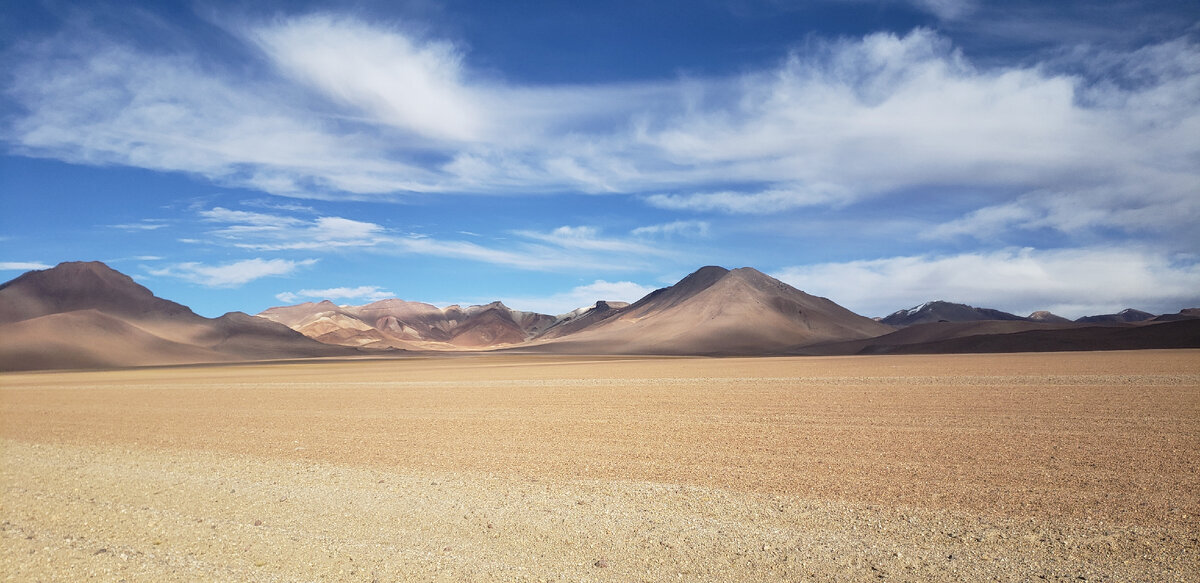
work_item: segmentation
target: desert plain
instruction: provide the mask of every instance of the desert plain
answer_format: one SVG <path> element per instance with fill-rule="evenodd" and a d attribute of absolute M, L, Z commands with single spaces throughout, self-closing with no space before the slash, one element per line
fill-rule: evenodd
<path fill-rule="evenodd" d="M 1196 350 L 970 355 L 742 358 L 601 357 L 497 354 L 2 374 L 0 382 L 0 577 L 14 581 L 876 581 L 1196 581 L 1200 574 L 1200 351 Z"/>

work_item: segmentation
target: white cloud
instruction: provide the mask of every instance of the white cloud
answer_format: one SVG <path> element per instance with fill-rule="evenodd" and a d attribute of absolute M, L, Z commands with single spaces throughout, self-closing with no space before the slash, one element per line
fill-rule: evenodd
<path fill-rule="evenodd" d="M 564 314 L 579 308 L 591 305 L 599 300 L 625 302 L 633 303 L 656 289 L 629 281 L 610 282 L 603 280 L 597 280 L 592 283 L 576 287 L 568 291 L 545 297 L 527 297 L 507 298 L 502 300 L 508 307 L 554 315 Z"/>
<path fill-rule="evenodd" d="M 238 224 L 243 227 L 258 227 L 266 229 L 276 229 L 297 226 L 303 222 L 299 219 L 280 215 L 227 209 L 222 207 L 215 207 L 211 209 L 204 209 L 197 212 L 204 220 L 210 222 Z"/>
<path fill-rule="evenodd" d="M 917 7 L 927 11 L 944 20 L 953 20 L 958 19 L 971 13 L 978 7 L 978 0 L 907 0 Z"/>
<path fill-rule="evenodd" d="M 239 248 L 266 251 L 297 250 L 327 250 L 350 247 L 373 247 L 381 245 L 388 241 L 383 227 L 377 224 L 338 217 L 318 217 L 314 219 L 304 219 L 284 215 L 232 210 L 220 207 L 202 210 L 198 213 L 205 222 L 220 223 L 225 225 L 209 232 Z"/>
<path fill-rule="evenodd" d="M 128 231 L 151 231 L 169 227 L 168 221 L 161 219 L 145 219 L 141 221 L 142 222 L 108 225 L 112 228 Z"/>
<path fill-rule="evenodd" d="M 333 242 L 345 242 L 370 241 L 380 236 L 384 230 L 382 226 L 373 223 L 337 217 L 318 217 L 309 232 L 315 240 L 326 243 Z"/>
<path fill-rule="evenodd" d="M 0 262 L 0 270 L 18 270 L 22 271 L 50 269 L 53 266 L 38 262 Z"/>
<path fill-rule="evenodd" d="M 73 29 L 50 42 L 18 48 L 10 98 L 27 112 L 14 118 L 8 140 L 21 153 L 92 164 L 116 164 L 199 174 L 215 181 L 288 196 L 359 198 L 417 192 L 538 193 L 572 191 L 642 194 L 648 204 L 680 211 L 759 214 L 813 206 L 833 207 L 870 202 L 893 205 L 921 189 L 962 190 L 996 230 L 1022 224 L 998 215 L 1018 216 L 1030 226 L 1072 231 L 1115 228 L 1155 237 L 1146 226 L 1177 235 L 1191 227 L 1200 213 L 1200 169 L 1200 47 L 1186 38 L 1119 54 L 1086 52 L 1059 62 L 976 67 L 945 38 L 928 29 L 808 44 L 775 67 L 724 78 L 667 79 L 651 83 L 562 86 L 518 85 L 485 79 L 455 46 L 380 23 L 317 14 L 233 30 L 251 43 L 261 69 L 282 75 L 254 77 L 205 65 L 201 56 L 144 52 L 112 39 Z M 966 14 L 972 1 L 911 0 L 946 19 Z M 717 185 L 756 184 L 754 191 Z"/>
<path fill-rule="evenodd" d="M 1190 180 L 1152 175 L 1146 170 L 1139 185 L 1103 185 L 1070 191 L 1040 191 L 1028 193 L 1013 200 L 977 209 L 922 234 L 927 240 L 967 236 L 979 239 L 994 238 L 1017 229 L 1029 230 L 1047 228 L 1073 234 L 1098 229 L 1111 228 L 1133 233 L 1154 233 L 1183 229 L 1185 236 L 1189 225 L 1200 223 L 1200 197 L 1187 196 L 1193 192 L 1200 192 L 1200 179 L 1193 185 Z"/>
<path fill-rule="evenodd" d="M 637 255 L 650 255 L 659 256 L 672 254 L 673 252 L 660 246 L 646 244 L 638 241 L 616 238 L 608 238 L 600 236 L 600 229 L 592 226 L 561 226 L 547 233 L 525 230 L 512 232 L 525 238 L 548 243 L 560 248 Z"/>
<path fill-rule="evenodd" d="M 256 258 L 219 265 L 206 265 L 195 262 L 179 263 L 163 269 L 148 270 L 153 275 L 179 278 L 208 287 L 237 287 L 254 280 L 265 277 L 287 275 L 302 267 L 312 266 L 318 259 L 309 259 L 297 261 L 280 259 L 265 260 L 260 258 Z"/>
<path fill-rule="evenodd" d="M 350 105 L 381 121 L 435 140 L 473 141 L 481 131 L 482 109 L 462 80 L 462 59 L 458 49 L 445 42 L 418 42 L 405 32 L 346 18 L 338 18 L 326 15 L 313 15 L 279 22 L 251 31 L 250 35 L 275 63 L 290 75 L 316 88 L 336 101 Z"/>
<path fill-rule="evenodd" d="M 935 16 L 942 20 L 957 20 L 974 12 L 979 6 L 979 0 L 890 0 L 896 3 L 908 4 L 917 9 Z M 826 0 L 850 4 L 868 4 L 873 5 L 883 3 L 878 0 Z"/>
<path fill-rule="evenodd" d="M 679 236 L 688 236 L 703 237 L 708 235 L 710 227 L 709 221 L 685 220 L 680 220 L 667 223 L 639 227 L 632 230 L 631 235 L 638 237 Z"/>
<path fill-rule="evenodd" d="M 469 241 L 446 240 L 425 236 L 411 236 L 390 238 L 391 248 L 398 252 L 468 260 L 535 271 L 592 270 L 638 269 L 638 262 L 625 257 L 610 257 L 604 252 L 612 249 L 572 249 L 557 245 L 545 245 L 522 243 L 508 243 L 502 248 L 485 246 Z"/>
<path fill-rule="evenodd" d="M 1086 224 L 1135 230 L 1152 221 L 1161 229 L 1177 231 L 1191 225 L 1200 205 L 1194 194 L 1200 183 L 1194 160 L 1200 153 L 1200 68 L 1183 64 L 1163 68 L 1154 62 L 1200 62 L 1200 47 L 1177 40 L 1166 50 L 1128 56 L 1123 68 L 1151 67 L 1155 73 L 1126 88 L 1090 85 L 1082 78 L 1028 66 L 978 70 L 936 33 L 919 30 L 902 37 L 882 33 L 792 56 L 779 70 L 745 78 L 735 108 L 722 101 L 646 128 L 640 139 L 659 148 L 663 157 L 684 164 L 705 163 L 727 179 L 774 183 L 764 190 L 653 195 L 645 201 L 657 207 L 705 212 L 764 213 L 805 206 L 829 206 L 911 195 L 914 190 L 952 187 L 972 196 L 1005 192 L 1094 215 Z M 1044 222 L 1051 228 L 1070 229 L 1069 213 L 1059 213 Z"/>
<path fill-rule="evenodd" d="M 254 187 L 276 194 L 296 196 L 318 195 L 327 191 L 355 194 L 430 189 L 420 184 L 433 174 L 380 154 L 387 149 L 377 139 L 329 122 L 321 112 L 297 109 L 295 90 L 265 81 L 220 75 L 200 65 L 194 56 L 144 53 L 86 31 L 75 31 L 26 49 L 14 71 L 11 97 L 29 111 L 11 124 L 11 141 L 23 153 L 89 164 L 116 164 L 159 170 L 193 172 L 220 183 Z M 293 102 L 293 107 L 281 107 L 281 102 Z"/>
<path fill-rule="evenodd" d="M 215 237 L 214 242 L 257 251 L 325 251 L 360 249 L 382 254 L 415 254 L 468 260 L 538 271 L 596 269 L 606 270 L 635 268 L 644 261 L 629 257 L 664 256 L 672 253 L 661 244 L 652 246 L 639 241 L 601 237 L 598 228 L 587 226 L 563 226 L 549 232 L 515 231 L 521 239 L 492 241 L 490 246 L 475 241 L 447 240 L 420 234 L 397 234 L 379 224 L 340 217 L 299 218 L 290 216 L 216 208 L 198 211 L 203 222 L 219 224 L 208 233 Z"/>
<path fill-rule="evenodd" d="M 923 255 L 790 267 L 775 273 L 775 277 L 809 293 L 824 296 L 862 315 L 884 316 L 896 310 L 936 299 L 1004 310 L 1021 315 L 1044 309 L 1072 318 L 1090 314 L 1109 313 L 1130 307 L 1156 312 L 1175 312 L 1182 308 L 1200 305 L 1200 264 L 1194 256 L 1174 262 L 1161 253 L 1134 249 L 1096 248 L 1041 250 L 1027 248 L 943 256 Z"/>
<path fill-rule="evenodd" d="M 281 292 L 275 296 L 279 300 L 288 303 L 294 303 L 302 299 L 319 300 L 357 300 L 372 302 L 395 297 L 393 293 L 376 286 L 359 286 L 357 287 L 340 287 L 324 289 L 305 289 L 295 292 Z"/>
<path fill-rule="evenodd" d="M 718 212 L 734 214 L 768 214 L 800 207 L 843 204 L 851 201 L 853 196 L 846 193 L 846 189 L 830 185 L 824 185 L 813 188 L 801 188 L 771 189 L 759 192 L 743 192 L 727 191 L 687 194 L 657 194 L 646 197 L 645 201 L 652 206 L 665 209 L 701 212 Z"/>

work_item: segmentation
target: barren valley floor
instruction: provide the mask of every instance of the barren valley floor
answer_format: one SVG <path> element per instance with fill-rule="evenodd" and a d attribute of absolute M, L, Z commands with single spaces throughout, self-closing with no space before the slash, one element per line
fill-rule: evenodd
<path fill-rule="evenodd" d="M 14 581 L 159 581 L 643 580 L 1192 581 L 1200 570 L 1200 350 L 1034 354 L 714 359 L 489 355 L 0 375 L 0 573 Z"/>

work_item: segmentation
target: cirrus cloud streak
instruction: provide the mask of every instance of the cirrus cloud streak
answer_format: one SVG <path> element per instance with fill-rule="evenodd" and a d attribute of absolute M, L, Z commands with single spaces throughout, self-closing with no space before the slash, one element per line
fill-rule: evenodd
<path fill-rule="evenodd" d="M 292 260 L 255 258 L 217 265 L 209 265 L 196 262 L 183 262 L 164 268 L 147 270 L 151 275 L 178 278 L 207 287 L 222 288 L 237 287 L 252 281 L 266 277 L 288 275 L 303 267 L 314 265 L 319 259 Z"/>

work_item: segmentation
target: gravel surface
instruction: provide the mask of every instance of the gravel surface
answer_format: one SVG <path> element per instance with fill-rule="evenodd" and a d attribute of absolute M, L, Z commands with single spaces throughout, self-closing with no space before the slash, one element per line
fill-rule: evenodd
<path fill-rule="evenodd" d="M 0 375 L 0 577 L 18 581 L 185 581 L 617 580 L 1195 581 L 1200 569 L 1200 350 L 1116 353 L 747 359 L 640 359 L 501 356 Z"/>

